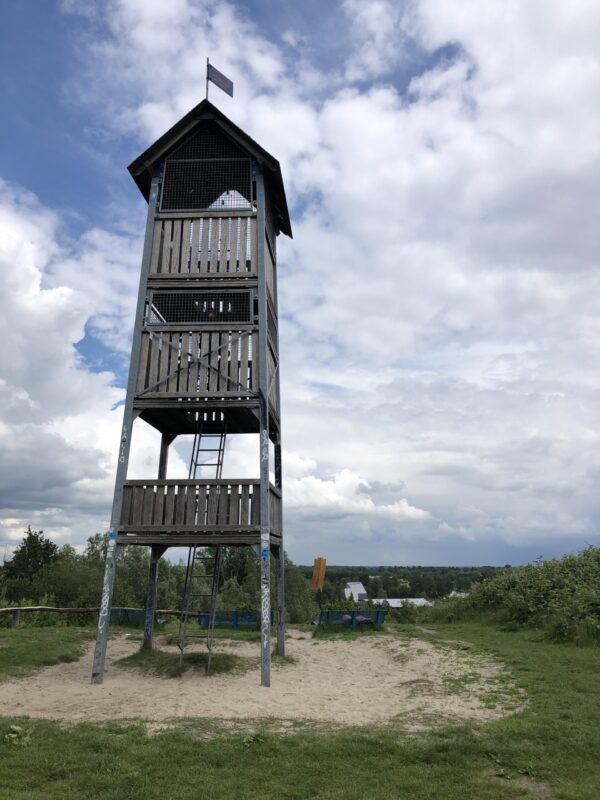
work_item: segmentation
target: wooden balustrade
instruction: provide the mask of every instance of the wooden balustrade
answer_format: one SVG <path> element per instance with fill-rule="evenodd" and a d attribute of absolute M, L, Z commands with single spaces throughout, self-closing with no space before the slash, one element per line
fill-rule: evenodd
<path fill-rule="evenodd" d="M 148 397 L 205 397 L 209 396 L 228 397 L 247 397 L 258 392 L 258 335 L 250 330 L 226 331 L 198 331 L 182 332 L 145 330 L 142 334 L 141 353 L 136 395 Z"/>
<path fill-rule="evenodd" d="M 151 278 L 197 276 L 244 276 L 256 274 L 256 219 L 252 216 L 235 214 L 229 216 L 189 216 L 159 217 L 155 223 L 150 270 Z"/>
<path fill-rule="evenodd" d="M 124 532 L 207 532 L 257 529 L 259 525 L 259 481 L 253 480 L 195 480 L 133 480 L 125 482 L 120 530 Z M 281 495 L 275 487 L 270 486 L 270 517 L 273 532 L 281 532 Z"/>

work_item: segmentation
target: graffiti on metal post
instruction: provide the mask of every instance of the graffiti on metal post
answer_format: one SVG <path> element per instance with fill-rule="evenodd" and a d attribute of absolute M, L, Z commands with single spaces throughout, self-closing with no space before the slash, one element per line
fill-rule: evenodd
<path fill-rule="evenodd" d="M 104 578 L 102 597 L 99 615 L 99 623 L 98 628 L 101 633 L 108 621 L 110 600 L 111 596 L 110 588 L 113 574 L 114 574 L 114 553 L 116 546 L 116 531 L 110 531 L 106 557 L 106 567 Z"/>
<path fill-rule="evenodd" d="M 126 449 L 128 437 L 127 432 L 127 428 L 125 424 L 123 426 L 121 441 L 119 459 L 119 463 L 124 463 L 126 459 Z"/>
<path fill-rule="evenodd" d="M 263 630 L 263 648 L 268 648 L 269 644 L 269 640 L 268 631 L 270 627 L 270 607 L 269 586 L 268 581 L 263 581 L 262 586 L 261 617 L 261 626 Z"/>

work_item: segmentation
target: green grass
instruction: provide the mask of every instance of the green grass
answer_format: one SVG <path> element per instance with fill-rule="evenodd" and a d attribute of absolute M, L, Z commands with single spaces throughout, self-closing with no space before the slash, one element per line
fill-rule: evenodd
<path fill-rule="evenodd" d="M 0 681 L 28 675 L 45 666 L 76 661 L 83 655 L 85 645 L 94 635 L 94 631 L 90 629 L 71 627 L 52 627 L 48 628 L 0 629 Z"/>
<path fill-rule="evenodd" d="M 183 800 L 217 800 L 233 798 L 276 800 L 461 800 L 520 800 L 550 797 L 554 800 L 596 800 L 600 795 L 600 649 L 546 642 L 533 632 L 505 632 L 477 622 L 437 625 L 437 633 L 426 633 L 407 626 L 403 633 L 440 642 L 469 642 L 471 651 L 492 653 L 506 663 L 512 680 L 526 691 L 529 703 L 521 714 L 485 724 L 448 727 L 416 735 L 406 735 L 398 728 L 306 730 L 281 734 L 258 727 L 250 732 L 215 734 L 181 725 L 149 736 L 143 725 L 82 724 L 68 728 L 52 722 L 0 718 L 0 800 L 37 800 L 103 798 L 118 800 L 163 800 L 174 796 Z M 20 725 L 22 732 L 11 738 L 10 725 Z M 11 644 L 28 631 L 16 632 Z M 466 680 L 459 690 L 469 692 Z"/>
<path fill-rule="evenodd" d="M 140 648 L 137 652 L 121 659 L 116 662 L 119 666 L 140 671 L 144 674 L 151 674 L 167 678 L 174 678 L 181 677 L 188 669 L 205 671 L 208 658 L 208 652 L 190 652 L 184 653 L 183 664 L 179 664 L 180 658 L 178 652 L 166 652 L 161 650 Z M 259 658 L 253 659 L 243 658 L 235 655 L 215 652 L 212 656 L 210 674 L 217 674 L 234 671 L 238 672 L 257 664 Z"/>

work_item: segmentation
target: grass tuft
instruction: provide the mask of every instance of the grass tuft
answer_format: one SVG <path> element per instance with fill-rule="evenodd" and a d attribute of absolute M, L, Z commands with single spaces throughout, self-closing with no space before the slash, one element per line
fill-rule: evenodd
<path fill-rule="evenodd" d="M 146 649 L 142 647 L 138 651 L 131 655 L 118 660 L 116 664 L 124 668 L 137 670 L 142 673 L 167 678 L 176 678 L 180 677 L 189 670 L 205 672 L 208 659 L 208 652 L 188 652 L 184 654 L 183 663 L 179 663 L 180 658 L 179 653 L 168 652 L 156 649 Z M 256 660 L 225 653 L 213 653 L 211 661 L 210 675 L 232 672 L 239 672 L 255 664 Z"/>
<path fill-rule="evenodd" d="M 93 638 L 94 630 L 74 627 L 51 627 L 46 628 L 0 629 L 0 681 L 29 675 L 42 667 L 77 661 L 82 657 L 87 642 Z"/>

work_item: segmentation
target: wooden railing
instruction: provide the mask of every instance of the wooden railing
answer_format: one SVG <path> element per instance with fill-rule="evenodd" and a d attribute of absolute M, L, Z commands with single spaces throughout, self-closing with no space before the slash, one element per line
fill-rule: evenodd
<path fill-rule="evenodd" d="M 208 396 L 231 397 L 246 397 L 258 391 L 258 335 L 250 329 L 231 331 L 202 331 L 176 332 L 165 330 L 143 331 L 136 395 L 150 397 L 203 397 Z"/>
<path fill-rule="evenodd" d="M 256 217 L 232 212 L 232 216 L 179 216 L 159 217 L 155 223 L 150 272 L 151 278 L 197 276 L 244 276 L 256 274 Z"/>
<path fill-rule="evenodd" d="M 125 482 L 120 530 L 124 532 L 181 532 L 246 530 L 259 527 L 259 482 L 255 480 L 195 480 L 133 480 Z M 281 495 L 275 487 L 270 486 L 270 509 L 271 527 L 274 532 L 281 532 Z"/>

